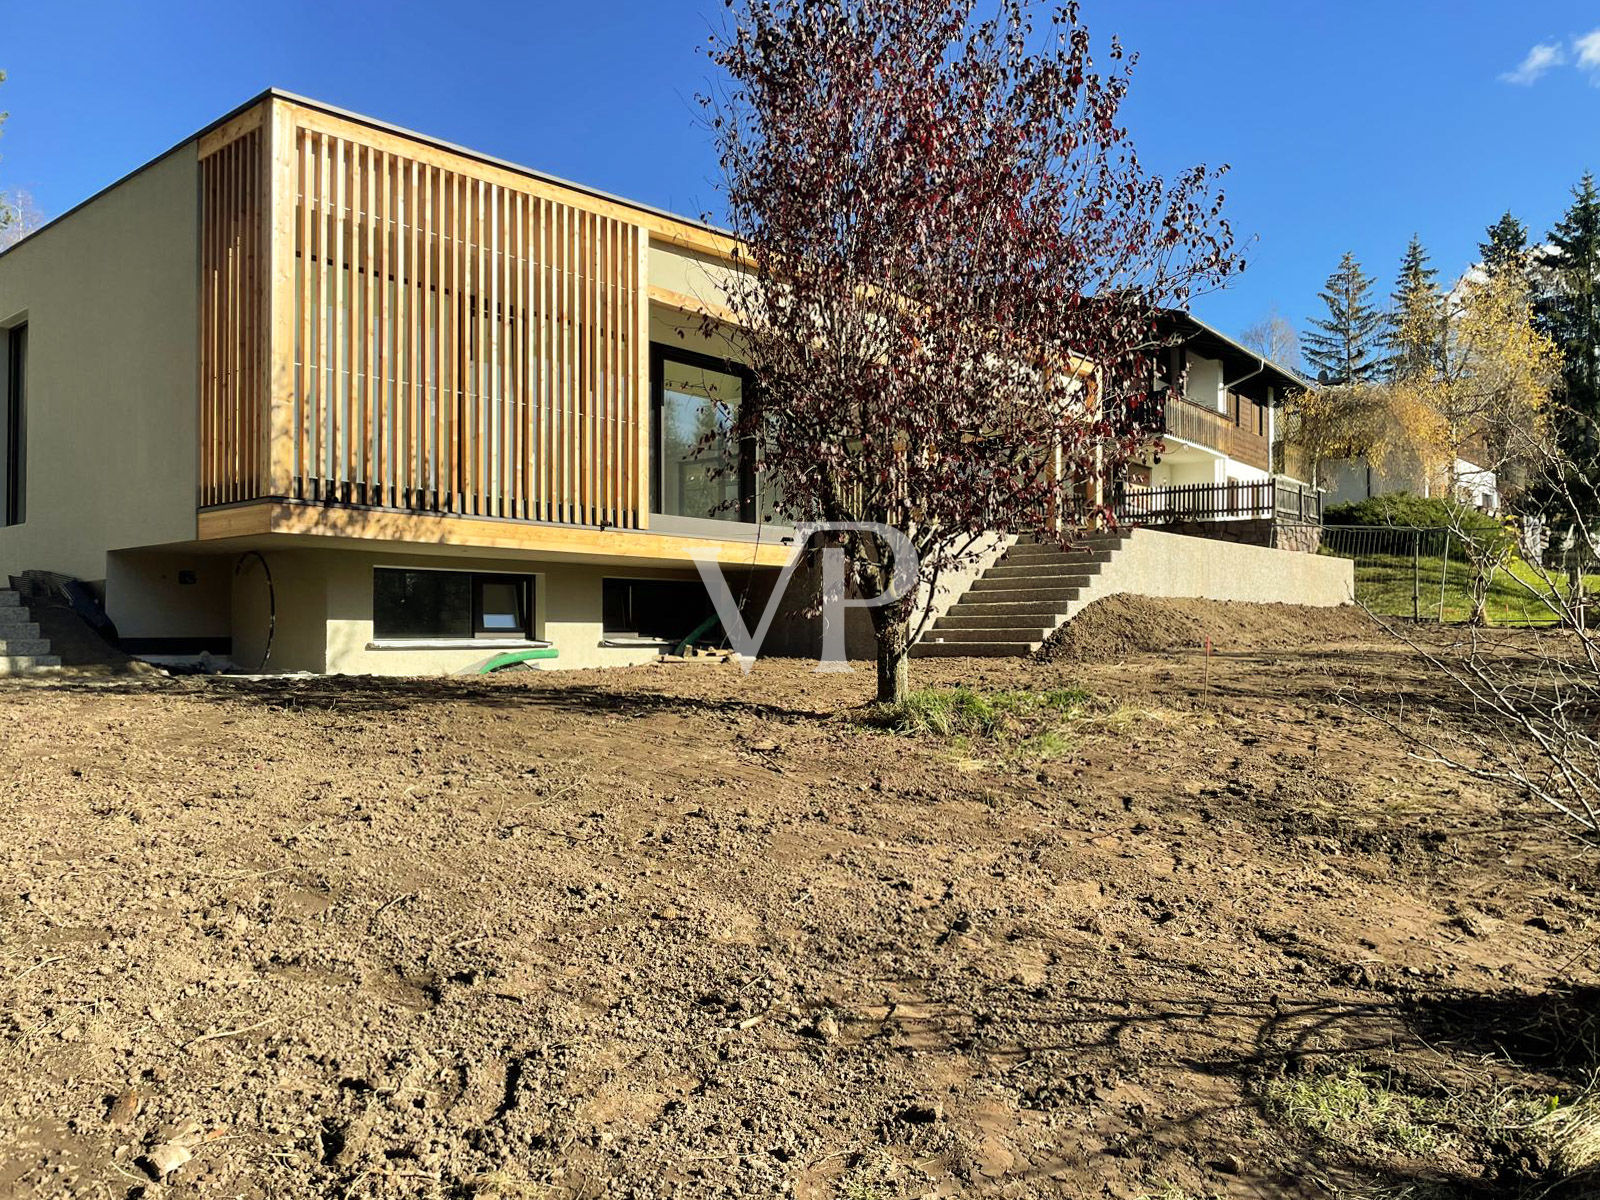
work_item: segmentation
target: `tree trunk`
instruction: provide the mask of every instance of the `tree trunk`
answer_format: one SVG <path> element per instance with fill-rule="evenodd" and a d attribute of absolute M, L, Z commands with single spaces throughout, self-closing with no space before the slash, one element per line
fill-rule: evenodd
<path fill-rule="evenodd" d="M 909 690 L 909 614 L 902 611 L 899 603 L 871 609 L 877 646 L 877 698 L 880 703 L 900 703 L 905 699 Z"/>

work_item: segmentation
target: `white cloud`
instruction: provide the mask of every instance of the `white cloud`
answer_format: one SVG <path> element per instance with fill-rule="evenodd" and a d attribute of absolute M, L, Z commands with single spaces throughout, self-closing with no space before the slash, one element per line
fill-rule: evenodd
<path fill-rule="evenodd" d="M 1560 43 L 1539 43 L 1531 48 L 1517 68 L 1500 76 L 1502 82 L 1529 87 L 1551 68 L 1563 65 L 1568 60 Z M 1585 66 L 1600 70 L 1600 28 L 1576 41 L 1575 48 L 1580 56 L 1579 61 Z"/>
<path fill-rule="evenodd" d="M 1578 67 L 1600 75 L 1600 27 L 1574 40 L 1573 47 Z"/>

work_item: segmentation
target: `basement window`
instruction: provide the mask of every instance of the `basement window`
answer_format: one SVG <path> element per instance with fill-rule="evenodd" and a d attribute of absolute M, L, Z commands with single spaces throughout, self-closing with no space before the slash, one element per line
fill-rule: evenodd
<path fill-rule="evenodd" d="M 700 581 L 605 578 L 603 582 L 603 616 L 605 636 L 609 639 L 636 639 L 656 641 L 682 640 L 715 612 L 710 596 Z"/>
<path fill-rule="evenodd" d="M 373 579 L 373 636 L 379 640 L 469 641 L 477 639 L 533 640 L 534 585 L 532 576 L 421 569 L 376 568 Z"/>

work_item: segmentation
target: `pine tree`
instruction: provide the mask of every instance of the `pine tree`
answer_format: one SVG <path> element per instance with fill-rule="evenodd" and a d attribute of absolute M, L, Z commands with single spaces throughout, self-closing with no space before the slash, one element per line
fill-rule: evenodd
<path fill-rule="evenodd" d="M 1590 470 L 1600 461 L 1600 197 L 1593 175 L 1587 173 L 1573 192 L 1573 203 L 1548 236 L 1548 247 L 1540 254 L 1540 263 L 1549 273 L 1549 283 L 1540 303 L 1541 326 L 1555 341 L 1564 359 L 1556 420 L 1557 432 L 1563 450 L 1579 465 Z"/>
<path fill-rule="evenodd" d="M 1393 378 L 1413 378 L 1436 371 L 1440 365 L 1440 355 L 1445 319 L 1443 299 L 1437 281 L 1437 270 L 1433 268 L 1419 237 L 1414 233 L 1399 269 L 1397 289 L 1392 293 L 1393 317 L 1390 345 L 1392 353 L 1389 365 Z"/>
<path fill-rule="evenodd" d="M 1525 270 L 1528 259 L 1527 230 L 1525 225 L 1508 210 L 1492 225 L 1487 228 L 1488 241 L 1478 244 L 1480 258 L 1486 272 L 1492 275 L 1510 265 Z"/>
<path fill-rule="evenodd" d="M 1326 319 L 1313 319 L 1303 340 L 1305 357 L 1313 376 L 1326 384 L 1339 385 L 1377 382 L 1387 366 L 1388 318 L 1372 301 L 1373 280 L 1366 275 L 1352 253 L 1347 252 L 1319 295 L 1329 311 Z"/>

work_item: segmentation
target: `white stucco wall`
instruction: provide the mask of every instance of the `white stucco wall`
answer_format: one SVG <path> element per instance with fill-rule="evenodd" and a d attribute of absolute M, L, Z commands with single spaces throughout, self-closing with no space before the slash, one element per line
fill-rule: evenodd
<path fill-rule="evenodd" d="M 198 212 L 196 148 L 191 142 L 0 256 L 0 328 L 26 321 L 29 329 L 26 392 L 26 520 L 21 526 L 0 529 L 0 576 L 30 569 L 54 570 L 96 582 L 108 579 L 107 551 L 189 540 L 195 536 L 197 480 Z M 146 611 L 135 622 L 142 630 L 160 632 Z M 108 584 L 111 613 L 116 618 L 121 597 Z"/>
<path fill-rule="evenodd" d="M 1226 411 L 1226 397 L 1223 366 L 1220 361 L 1200 356 L 1186 351 L 1187 371 L 1186 397 L 1192 402 L 1219 412 Z"/>

